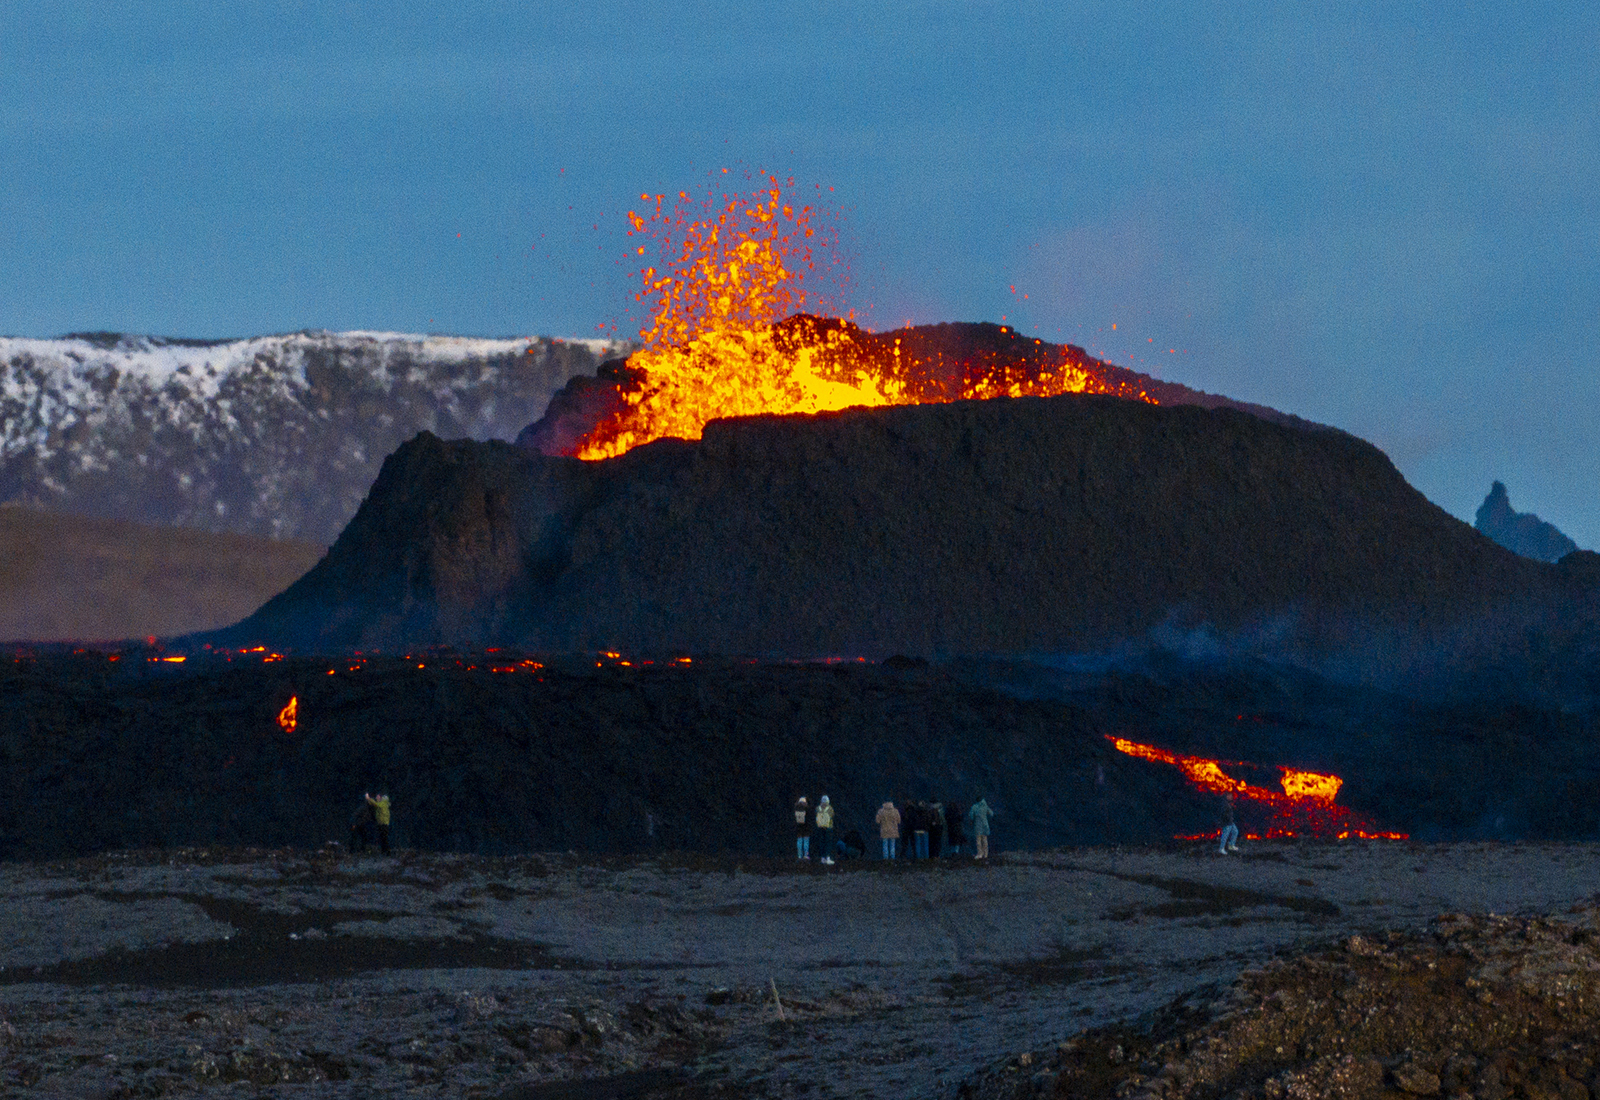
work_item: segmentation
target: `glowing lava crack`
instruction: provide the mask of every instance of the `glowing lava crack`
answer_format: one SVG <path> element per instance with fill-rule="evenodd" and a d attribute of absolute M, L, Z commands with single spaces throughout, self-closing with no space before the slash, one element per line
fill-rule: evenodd
<path fill-rule="evenodd" d="M 1264 807 L 1271 815 L 1265 828 L 1244 834 L 1251 839 L 1310 837 L 1341 839 L 1406 839 L 1408 834 L 1376 830 L 1376 825 L 1333 801 L 1343 784 L 1341 777 L 1280 766 L 1282 791 L 1255 786 L 1227 775 L 1223 769 L 1224 761 L 1178 754 L 1160 748 L 1108 735 L 1115 748 L 1128 755 L 1180 768 L 1191 785 L 1201 791 L 1218 795 L 1232 794 L 1239 801 Z"/>

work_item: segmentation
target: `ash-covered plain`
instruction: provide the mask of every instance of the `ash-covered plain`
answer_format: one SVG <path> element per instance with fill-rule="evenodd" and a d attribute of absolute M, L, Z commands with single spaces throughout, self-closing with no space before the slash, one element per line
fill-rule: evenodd
<path fill-rule="evenodd" d="M 537 855 L 504 860 L 414 852 L 362 859 L 327 851 L 204 849 L 111 853 L 76 861 L 0 866 L 0 1096 L 384 1096 L 555 1098 L 1094 1096 L 1403 1096 L 1440 1081 L 1479 1096 L 1586 1096 L 1594 966 L 1592 893 L 1600 865 L 1594 846 L 1275 842 L 1219 857 L 1210 845 L 1001 853 L 990 861 L 850 862 L 829 869 L 773 857 Z M 1431 923 L 1448 911 L 1480 914 Z"/>

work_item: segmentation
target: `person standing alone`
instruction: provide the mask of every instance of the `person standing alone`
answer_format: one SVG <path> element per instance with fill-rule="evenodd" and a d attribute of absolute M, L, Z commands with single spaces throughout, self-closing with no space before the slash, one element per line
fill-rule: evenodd
<path fill-rule="evenodd" d="M 967 817 L 972 825 L 972 832 L 975 843 L 975 859 L 987 859 L 990 831 L 990 819 L 995 812 L 988 806 L 986 799 L 981 799 L 968 810 Z"/>
<path fill-rule="evenodd" d="M 820 797 L 815 816 L 815 821 L 821 853 L 820 863 L 831 866 L 834 862 L 832 856 L 832 838 L 834 819 L 834 811 L 826 794 Z"/>
<path fill-rule="evenodd" d="M 1232 792 L 1225 795 L 1223 805 L 1223 825 L 1219 840 L 1219 853 L 1224 854 L 1237 851 L 1238 828 L 1236 823 L 1235 802 Z"/>
<path fill-rule="evenodd" d="M 796 802 L 794 808 L 794 816 L 797 858 L 801 860 L 809 860 L 810 828 L 810 813 L 807 799 L 802 795 Z"/>

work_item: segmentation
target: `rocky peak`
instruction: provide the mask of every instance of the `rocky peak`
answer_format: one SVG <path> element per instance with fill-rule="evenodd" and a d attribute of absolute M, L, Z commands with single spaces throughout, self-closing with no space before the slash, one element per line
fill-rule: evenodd
<path fill-rule="evenodd" d="M 1576 543 L 1553 525 L 1530 513 L 1517 513 L 1511 507 L 1506 487 L 1497 479 L 1476 514 L 1474 527 L 1500 545 L 1522 556 L 1541 561 L 1554 562 L 1577 550 Z"/>

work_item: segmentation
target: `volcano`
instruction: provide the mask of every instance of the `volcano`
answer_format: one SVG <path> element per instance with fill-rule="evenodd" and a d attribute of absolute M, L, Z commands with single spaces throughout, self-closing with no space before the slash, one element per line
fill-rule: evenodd
<path fill-rule="evenodd" d="M 1532 630 L 1539 654 L 1580 643 L 1597 617 L 1592 554 L 1549 565 L 1518 557 L 1426 501 L 1376 448 L 1343 432 L 1274 422 L 1240 411 L 1071 394 L 710 421 L 699 441 L 663 439 L 602 462 L 545 456 L 505 443 L 446 442 L 424 432 L 389 457 L 364 504 L 321 563 L 251 617 L 206 641 L 305 650 L 508 644 L 534 650 L 801 657 L 1095 652 L 1160 636 L 1262 650 L 1396 680 L 1528 662 Z"/>
<path fill-rule="evenodd" d="M 1571 654 L 1600 655 L 1595 556 L 1576 555 L 1552 565 L 1522 559 L 1426 501 L 1376 448 L 1343 432 L 1170 385 L 997 325 L 934 325 L 879 334 L 805 310 L 816 212 L 774 176 L 746 195 L 641 196 L 648 214 L 629 213 L 644 261 L 637 298 L 651 310 L 636 352 L 565 388 L 516 444 L 447 442 L 423 432 L 388 458 L 362 507 L 319 565 L 248 619 L 208 640 L 286 650 L 403 649 L 426 645 L 511 646 L 534 651 L 746 655 L 774 658 L 1079 654 L 1151 641 L 1260 653 L 1403 683 L 1494 670 L 1526 683 L 1572 665 Z"/>

